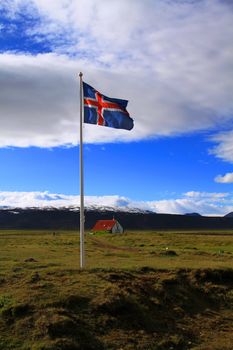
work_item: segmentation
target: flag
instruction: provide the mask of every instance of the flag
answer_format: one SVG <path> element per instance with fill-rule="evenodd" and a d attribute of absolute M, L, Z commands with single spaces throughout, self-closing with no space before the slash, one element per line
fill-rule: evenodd
<path fill-rule="evenodd" d="M 95 124 L 114 128 L 121 129 L 131 130 L 134 125 L 133 120 L 130 116 L 126 109 L 128 102 L 127 100 L 118 99 L 114 98 L 110 98 L 100 93 L 91 86 L 84 82 L 83 83 L 84 107 L 84 123 Z"/>

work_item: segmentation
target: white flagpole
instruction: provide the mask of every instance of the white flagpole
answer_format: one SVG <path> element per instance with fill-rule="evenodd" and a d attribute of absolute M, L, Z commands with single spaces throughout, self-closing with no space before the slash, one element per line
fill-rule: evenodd
<path fill-rule="evenodd" d="M 84 249 L 84 191 L 83 170 L 83 84 L 82 79 L 83 73 L 81 72 L 79 73 L 80 81 L 80 151 L 79 155 L 80 167 L 80 268 L 83 269 L 85 264 Z"/>

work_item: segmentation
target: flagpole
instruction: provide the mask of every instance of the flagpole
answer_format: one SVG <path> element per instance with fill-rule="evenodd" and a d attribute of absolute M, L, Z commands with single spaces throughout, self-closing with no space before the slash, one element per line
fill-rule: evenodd
<path fill-rule="evenodd" d="M 80 151 L 79 155 L 80 169 L 80 268 L 83 269 L 85 264 L 84 249 L 84 191 L 83 170 L 83 84 L 82 79 L 83 73 L 81 72 L 79 73 L 80 81 Z"/>

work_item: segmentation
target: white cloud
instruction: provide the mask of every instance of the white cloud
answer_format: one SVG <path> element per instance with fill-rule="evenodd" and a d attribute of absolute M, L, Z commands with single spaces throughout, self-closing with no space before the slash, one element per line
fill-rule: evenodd
<path fill-rule="evenodd" d="M 4 206 L 24 208 L 29 207 L 37 207 L 41 208 L 49 206 L 56 207 L 61 207 L 69 203 L 68 205 L 76 205 L 78 200 L 77 196 L 71 196 L 57 194 L 53 194 L 46 192 L 0 192 L 0 207 L 4 207 Z"/>
<path fill-rule="evenodd" d="M 233 130 L 231 131 L 220 133 L 211 138 L 212 141 L 216 143 L 218 143 L 215 147 L 210 150 L 210 153 L 213 154 L 219 158 L 226 161 L 233 163 Z"/>
<path fill-rule="evenodd" d="M 223 175 L 219 175 L 215 178 L 215 182 L 222 183 L 233 183 L 233 173 L 226 173 L 226 174 L 222 176 Z"/>
<path fill-rule="evenodd" d="M 224 193 L 206 192 L 191 191 L 184 193 L 185 198 L 186 197 L 199 199 L 204 198 L 213 201 L 218 201 L 222 198 L 228 197 L 229 195 L 229 193 Z"/>
<path fill-rule="evenodd" d="M 76 76 L 81 69 L 85 72 L 84 78 L 102 92 L 110 96 L 130 99 L 129 111 L 135 120 L 135 128 L 130 132 L 91 126 L 85 126 L 85 141 L 92 142 L 129 141 L 164 135 L 171 135 L 216 127 L 225 123 L 232 118 L 233 106 L 232 94 L 233 88 L 233 70 L 232 66 L 233 52 L 232 38 L 233 34 L 233 11 L 231 7 L 217 0 L 205 0 L 196 2 L 186 1 L 114 0 L 110 1 L 84 0 L 59 0 L 55 1 L 37 0 L 13 0 L 0 3 L 0 8 L 4 8 L 11 17 L 17 16 L 23 11 L 36 19 L 34 27 L 27 28 L 26 34 L 36 40 L 45 40 L 51 47 L 54 53 L 34 56 L 22 54 L 4 53 L 0 54 L 0 74 L 1 102 L 0 117 L 1 123 L 0 146 L 31 146 L 50 147 L 65 144 L 75 145 L 78 141 L 78 84 Z"/>
<path fill-rule="evenodd" d="M 189 191 L 180 198 L 176 199 L 169 199 L 151 202 L 150 201 L 151 207 L 154 207 L 154 211 L 161 213 L 167 213 L 180 214 L 191 213 L 195 212 L 202 215 L 213 216 L 219 216 L 227 214 L 233 210 L 233 200 L 230 193 L 201 192 L 193 191 Z"/>
<path fill-rule="evenodd" d="M 1 88 L 0 101 L 0 120 L 1 124 L 0 141 L 0 147 L 13 146 L 26 147 L 32 145 L 43 147 L 50 147 L 65 144 L 73 144 L 77 143 L 78 107 L 77 97 L 78 93 L 77 84 L 75 84 L 75 63 L 69 60 L 65 57 L 58 57 L 52 54 L 33 56 L 27 55 L 1 54 L 0 57 L 0 84 Z"/>
<path fill-rule="evenodd" d="M 182 214 L 194 212 L 197 212 L 203 215 L 216 216 L 221 216 L 233 211 L 233 197 L 226 198 L 229 194 L 224 195 L 220 193 L 218 197 L 216 193 L 198 192 L 199 195 L 195 196 L 186 196 L 186 194 L 180 198 L 155 201 L 135 201 L 125 197 L 116 195 L 108 196 L 85 196 L 85 206 L 94 208 L 103 207 L 110 207 L 122 210 L 131 210 L 136 208 L 142 210 L 149 210 L 158 213 L 165 213 Z M 57 208 L 64 207 L 75 207 L 79 206 L 79 196 L 73 195 L 53 194 L 46 191 L 44 192 L 0 192 L 0 207 L 24 208 L 29 207 L 36 207 L 40 208 L 51 207 Z M 193 191 L 188 192 L 192 193 Z"/>

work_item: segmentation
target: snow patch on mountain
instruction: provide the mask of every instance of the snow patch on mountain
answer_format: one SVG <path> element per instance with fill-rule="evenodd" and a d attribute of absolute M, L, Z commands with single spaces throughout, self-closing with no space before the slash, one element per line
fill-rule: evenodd
<path fill-rule="evenodd" d="M 200 215 L 209 216 L 221 216 L 233 211 L 233 201 L 230 193 L 198 192 L 190 191 L 181 195 L 177 198 L 149 201 L 135 201 L 123 196 L 116 195 L 102 196 L 85 196 L 84 204 L 86 210 L 136 212 L 145 213 L 149 212 L 158 213 L 181 214 L 190 213 L 200 213 Z M 54 194 L 47 191 L 41 192 L 0 192 L 0 209 L 10 209 L 19 208 L 23 209 L 30 208 L 34 208 L 38 210 L 53 210 L 66 209 L 72 211 L 78 211 L 79 207 L 80 199 L 79 195 Z"/>

